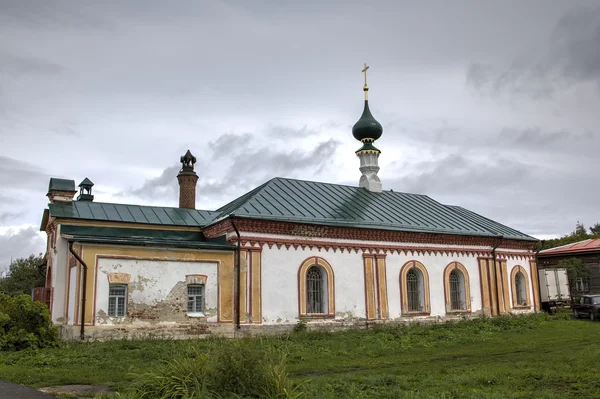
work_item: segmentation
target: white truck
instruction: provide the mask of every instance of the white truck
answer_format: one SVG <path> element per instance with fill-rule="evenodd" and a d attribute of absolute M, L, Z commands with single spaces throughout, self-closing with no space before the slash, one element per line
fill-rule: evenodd
<path fill-rule="evenodd" d="M 558 307 L 569 306 L 570 300 L 569 283 L 566 269 L 562 268 L 539 269 L 539 279 L 541 303 L 542 310 L 553 314 Z"/>

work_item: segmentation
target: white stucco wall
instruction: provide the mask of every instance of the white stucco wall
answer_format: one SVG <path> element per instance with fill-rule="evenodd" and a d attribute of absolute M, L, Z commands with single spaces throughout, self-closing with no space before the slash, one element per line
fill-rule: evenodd
<path fill-rule="evenodd" d="M 362 254 L 343 252 L 323 251 L 304 249 L 287 249 L 283 245 L 279 250 L 275 245 L 271 248 L 265 245 L 262 254 L 262 288 L 263 324 L 296 323 L 299 315 L 298 304 L 298 271 L 303 261 L 310 257 L 318 256 L 324 258 L 331 266 L 334 272 L 335 300 L 335 310 L 337 319 L 357 317 L 365 318 L 364 271 Z"/>
<path fill-rule="evenodd" d="M 154 261 L 149 260 L 99 258 L 98 263 L 95 311 L 97 325 L 108 325 L 122 323 L 133 323 L 137 324 L 179 322 L 187 320 L 186 310 L 187 302 L 187 292 L 186 275 L 199 274 L 207 276 L 205 291 L 205 313 L 207 322 L 218 322 L 217 312 L 219 300 L 218 295 L 218 264 L 213 262 Z M 109 288 L 108 273 L 126 273 L 131 275 L 128 287 L 127 318 L 108 317 L 108 302 Z"/>
<path fill-rule="evenodd" d="M 469 256 L 460 256 L 456 257 L 441 255 L 400 255 L 395 253 L 387 256 L 386 261 L 387 271 L 388 304 L 390 311 L 390 319 L 395 319 L 401 317 L 401 306 L 400 285 L 399 281 L 400 271 L 406 262 L 413 260 L 421 262 L 427 270 L 429 276 L 431 316 L 446 316 L 446 307 L 444 289 L 444 269 L 452 262 L 459 262 L 467 269 L 469 276 L 469 280 L 471 311 L 474 312 L 481 310 L 481 295 L 478 262 L 477 257 Z"/>
<path fill-rule="evenodd" d="M 65 323 L 69 325 L 73 325 L 75 318 L 75 302 L 77 294 L 77 271 L 79 267 L 77 266 L 71 268 L 69 273 L 70 277 L 69 279 L 68 300 L 68 312 L 66 318 Z"/>
<path fill-rule="evenodd" d="M 299 249 L 264 245 L 262 253 L 262 290 L 263 324 L 296 323 L 298 319 L 298 270 L 305 259 L 314 256 L 322 257 L 332 266 L 335 276 L 335 308 L 338 319 L 348 315 L 365 319 L 365 302 L 364 271 L 362 251 L 355 252 L 324 250 Z M 429 276 L 431 316 L 447 317 L 444 287 L 444 270 L 451 262 L 459 262 L 467 269 L 469 280 L 470 308 L 472 313 L 479 313 L 482 309 L 481 287 L 478 255 L 443 255 L 437 254 L 409 255 L 388 252 L 386 259 L 386 270 L 389 316 L 391 320 L 402 318 L 400 286 L 399 281 L 400 271 L 406 262 L 413 260 L 421 262 L 427 270 Z M 507 264 L 508 276 L 515 265 L 520 265 L 528 271 L 530 302 L 533 303 L 533 283 L 528 259 L 508 259 Z M 395 245 L 387 242 L 375 242 L 376 245 Z M 505 253 L 513 250 L 499 248 Z M 289 240 L 295 237 L 281 237 Z M 481 249 L 489 251 L 489 246 Z M 461 249 L 460 245 L 452 248 Z"/>
<path fill-rule="evenodd" d="M 50 253 L 53 258 L 52 283 L 53 290 L 52 305 L 52 319 L 54 323 L 59 324 L 65 323 L 67 294 L 66 290 L 68 266 L 68 243 L 66 239 L 60 237 L 60 224 L 57 228 L 57 233 L 56 246 L 55 250 L 50 249 Z"/>
<path fill-rule="evenodd" d="M 531 269 L 529 260 L 517 259 L 507 259 L 507 271 L 509 282 L 508 286 L 509 292 L 509 299 L 511 308 L 514 304 L 512 302 L 512 281 L 510 280 L 512 271 L 515 266 L 520 266 L 524 268 L 527 274 L 528 282 L 528 286 L 529 294 L 528 303 L 531 307 L 532 310 L 534 305 L 533 292 L 533 277 L 531 273 Z M 520 312 L 527 311 L 519 309 Z"/>

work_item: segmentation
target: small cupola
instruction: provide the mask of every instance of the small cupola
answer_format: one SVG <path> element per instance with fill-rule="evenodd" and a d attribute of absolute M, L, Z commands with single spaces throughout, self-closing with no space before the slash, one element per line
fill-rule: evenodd
<path fill-rule="evenodd" d="M 79 196 L 77 198 L 78 201 L 93 201 L 94 196 L 92 194 L 92 188 L 94 184 L 92 181 L 90 181 L 87 177 L 79 184 L 80 192 Z"/>

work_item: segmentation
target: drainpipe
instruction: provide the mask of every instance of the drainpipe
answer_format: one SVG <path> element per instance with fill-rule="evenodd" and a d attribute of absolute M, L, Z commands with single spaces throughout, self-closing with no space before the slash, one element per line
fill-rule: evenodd
<path fill-rule="evenodd" d="M 82 266 L 84 270 L 83 275 L 83 283 L 81 305 L 82 309 L 81 310 L 81 320 L 80 339 L 84 341 L 85 321 L 86 294 L 87 288 L 87 273 L 88 267 L 78 254 L 73 250 L 73 241 L 69 241 L 69 251 L 77 260 Z"/>
<path fill-rule="evenodd" d="M 237 236 L 237 243 L 235 263 L 235 277 L 234 308 L 234 319 L 236 327 L 239 331 L 240 327 L 240 294 L 241 262 L 240 256 L 241 246 L 241 237 L 238 229 L 235 224 L 235 220 L 232 216 L 231 220 L 232 226 Z"/>
<path fill-rule="evenodd" d="M 535 252 L 535 257 L 536 267 L 538 274 L 538 287 L 540 283 L 539 278 L 539 261 L 538 257 L 539 253 L 543 250 L 545 244 L 545 240 L 541 240 L 538 248 Z M 541 293 L 539 288 L 538 291 L 538 298 L 540 305 L 541 303 L 540 310 L 544 311 L 544 307 L 541 300 Z M 570 300 L 570 294 L 569 296 L 569 302 Z"/>
<path fill-rule="evenodd" d="M 494 292 L 495 292 L 497 308 L 497 313 L 500 314 L 500 309 L 498 283 L 498 275 L 496 275 L 496 250 L 500 245 L 503 238 L 503 236 L 498 236 L 498 241 L 496 245 L 492 248 L 493 270 L 496 277 L 496 286 Z M 501 285 L 502 287 L 502 283 L 501 281 Z"/>

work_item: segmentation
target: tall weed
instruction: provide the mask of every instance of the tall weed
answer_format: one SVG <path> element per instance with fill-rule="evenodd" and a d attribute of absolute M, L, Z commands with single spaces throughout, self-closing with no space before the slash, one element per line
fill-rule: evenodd
<path fill-rule="evenodd" d="M 196 349 L 189 353 L 175 357 L 156 370 L 138 375 L 132 375 L 134 380 L 130 387 L 118 397 L 125 399 L 133 398 L 148 399 L 245 398 L 297 399 L 303 396 L 298 387 L 292 383 L 286 369 L 285 356 L 275 350 L 265 350 L 249 339 L 236 340 L 238 341 L 213 340 L 204 353 Z"/>

